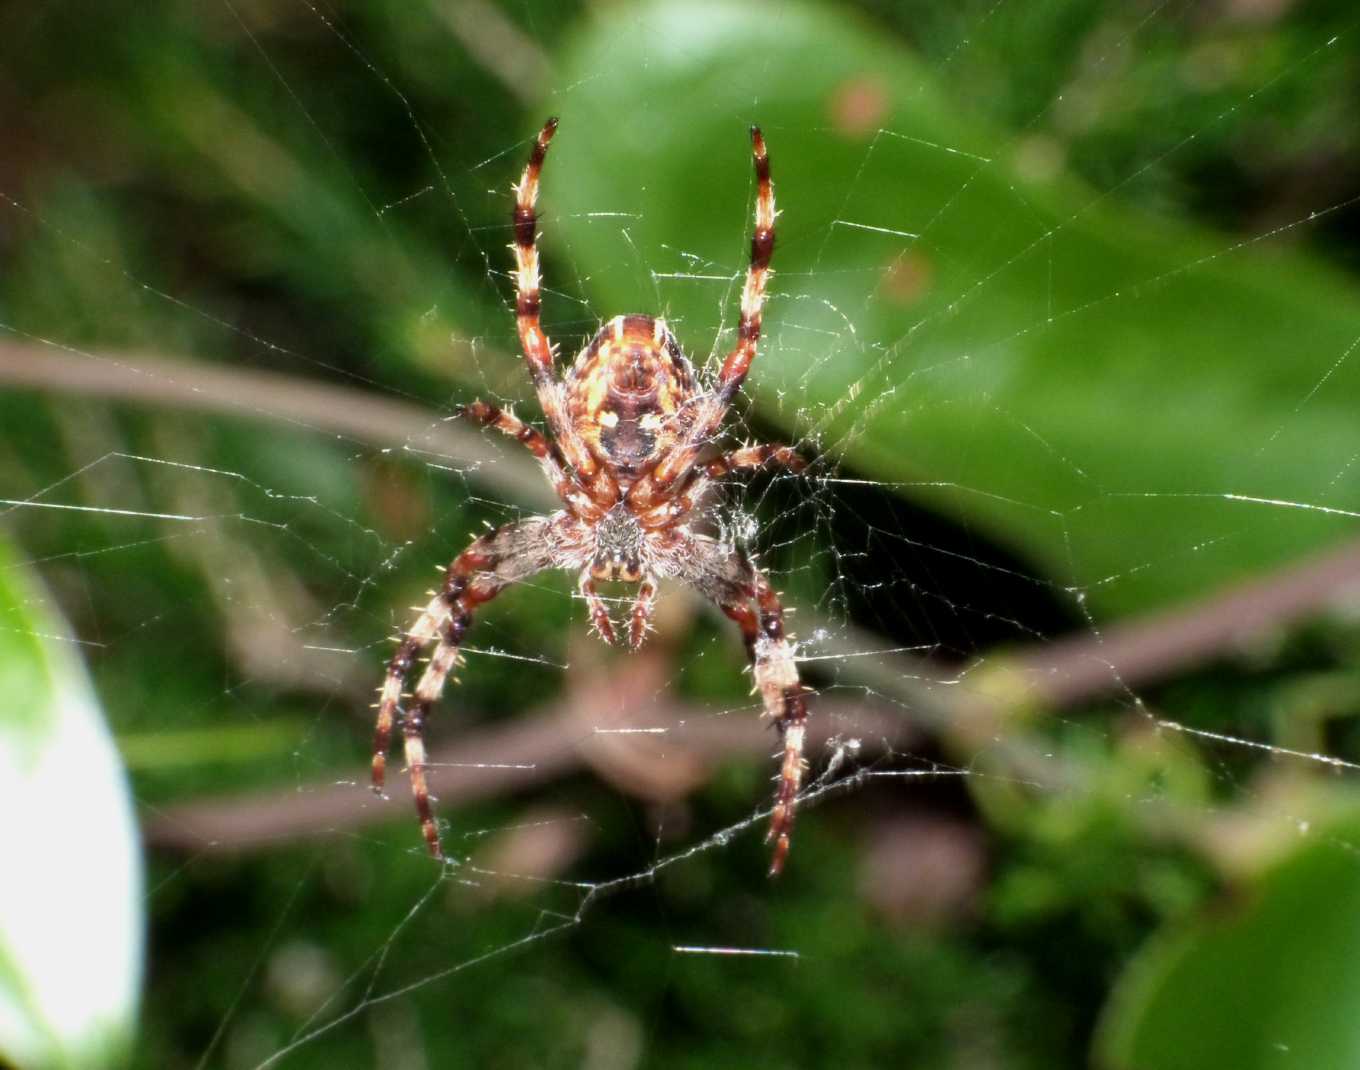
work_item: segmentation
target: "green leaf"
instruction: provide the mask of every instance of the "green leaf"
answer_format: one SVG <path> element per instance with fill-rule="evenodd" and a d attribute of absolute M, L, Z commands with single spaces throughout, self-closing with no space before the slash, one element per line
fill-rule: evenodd
<path fill-rule="evenodd" d="M 1245 1070 L 1270 1067 L 1342 1068 L 1360 1065 L 1360 878 L 1353 846 L 1357 829 L 1353 825 L 1345 835 L 1309 835 L 1303 847 L 1272 869 L 1237 902 L 1228 903 L 1220 912 L 1158 938 L 1128 967 L 1107 1008 L 1097 1042 L 1098 1064 L 1111 1070 L 1212 1070 L 1217 1067 Z"/>
<path fill-rule="evenodd" d="M 126 1060 L 137 1009 L 143 946 L 141 858 L 128 790 L 119 760 L 82 666 L 46 596 L 0 542 L 0 693 L 5 699 L 0 726 L 0 857 L 6 860 L 0 886 L 0 1061 L 26 1067 L 92 1068 L 116 1065 Z"/>
<path fill-rule="evenodd" d="M 608 9 L 567 42 L 561 57 L 558 132 L 544 176 L 543 225 L 548 289 L 584 286 L 599 313 L 664 313 L 699 360 L 730 348 L 749 238 L 752 183 L 747 123 L 760 122 L 769 145 L 781 215 L 763 350 L 747 383 L 762 415 L 796 440 L 812 436 L 857 473 L 882 480 L 1018 549 L 1060 582 L 1084 586 L 1098 612 L 1117 613 L 1174 602 L 1355 533 L 1355 515 L 1268 503 L 1275 499 L 1353 511 L 1360 507 L 1360 482 L 1341 478 L 1360 445 L 1354 402 L 1360 388 L 1360 357 L 1345 358 L 1360 333 L 1360 295 L 1339 276 L 1271 241 L 1244 242 L 1138 214 L 1065 174 L 1053 136 L 981 129 L 937 90 L 932 72 L 898 41 L 841 8 L 687 1 Z M 1325 48 L 1308 61 L 1321 66 L 1339 61 Z M 557 321 L 580 322 L 564 305 Z"/>

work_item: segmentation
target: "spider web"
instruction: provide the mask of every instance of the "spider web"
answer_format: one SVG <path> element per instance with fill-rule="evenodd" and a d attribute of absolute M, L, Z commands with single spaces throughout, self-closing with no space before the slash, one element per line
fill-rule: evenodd
<path fill-rule="evenodd" d="M 669 121 L 651 101 L 601 116 L 596 76 L 565 80 L 560 14 L 438 3 L 398 15 L 304 3 L 285 11 L 226 3 L 133 20 L 129 40 L 186 42 L 183 51 L 144 57 L 145 116 L 100 101 L 137 48 L 111 58 L 97 80 L 4 88 L 42 103 L 24 124 L 32 152 L 0 175 L 11 279 L 0 306 L 3 374 L 26 408 L 3 441 L 0 516 L 72 627 L 129 764 L 151 855 L 147 1065 L 310 1066 L 364 1048 L 363 1063 L 418 1067 L 461 1056 L 627 1067 L 666 1051 L 714 985 L 759 1000 L 741 1012 L 795 1036 L 818 974 L 866 916 L 888 937 L 1032 912 L 1035 932 L 1082 907 L 1034 907 L 1041 866 L 1133 842 L 1162 885 L 1113 869 L 1118 918 L 1084 945 L 1097 963 L 1122 962 L 1157 921 L 1184 915 L 1215 882 L 1180 857 L 1193 848 L 1231 875 L 1240 847 L 1201 844 L 1250 814 L 1262 836 L 1306 833 L 1315 812 L 1295 784 L 1355 787 L 1354 699 L 1305 697 L 1280 665 L 1339 680 L 1354 629 L 1287 630 L 1344 609 L 1355 572 L 1357 446 L 1333 415 L 1358 384 L 1360 324 L 1348 307 L 1323 314 L 1299 292 L 1344 293 L 1332 265 L 1286 281 L 1275 360 L 1226 380 L 1241 395 L 1290 396 L 1273 422 L 1235 428 L 1234 463 L 1212 464 L 1214 413 L 1147 414 L 1223 386 L 1202 354 L 1244 345 L 1263 295 L 1260 256 L 1345 260 L 1355 185 L 1319 180 L 1254 213 L 1204 205 L 1185 157 L 1257 131 L 1253 119 L 1354 63 L 1355 28 L 1319 17 L 1274 62 L 1251 62 L 1252 30 L 1284 14 L 1226 7 L 1220 36 L 1170 4 L 1090 15 L 1067 79 L 999 106 L 970 80 L 1023 18 L 1002 2 L 922 24 L 919 102 L 945 86 L 993 132 L 948 140 L 893 122 L 873 78 L 851 83 L 824 126 L 781 104 L 768 63 L 678 107 L 731 134 L 730 151 L 671 170 L 644 156 L 621 178 L 608 168 Z M 755 554 L 783 593 L 812 699 L 811 767 L 785 879 L 762 879 L 773 747 L 731 626 L 679 586 L 663 585 L 655 635 L 640 654 L 612 653 L 590 638 L 570 577 L 544 575 L 517 586 L 480 614 L 431 732 L 447 867 L 425 860 L 402 776 L 385 802 L 365 791 L 371 689 L 434 573 L 483 530 L 553 506 L 530 457 L 449 417 L 474 396 L 538 417 L 514 344 L 508 194 L 544 100 L 564 120 L 544 174 L 545 325 L 567 360 L 603 321 L 622 312 L 663 313 L 709 382 L 734 338 L 753 192 L 742 124 L 764 110 L 781 216 L 765 339 L 724 441 L 789 441 L 812 465 L 730 482 L 714 518 L 725 538 Z M 975 1015 L 989 998 L 1029 1014 L 1019 974 L 917 948 L 885 969 L 933 964 L 950 983 L 912 998 Z M 1171 316 L 1205 325 L 1163 388 L 1091 409 L 1087 377 L 1130 385 L 1120 369 L 1152 360 Z M 1098 1005 L 1089 997 L 1060 1035 L 989 1052 L 998 1065 L 1037 1065 L 1084 1050 Z M 632 957 L 670 975 L 675 1011 L 628 1004 Z M 1153 55 L 1204 89 L 1195 111 L 1143 81 Z M 1164 244 L 1126 226 L 1161 214 L 1222 224 Z M 1120 234 L 1119 269 L 1082 275 L 1094 228 Z M 471 96 L 431 116 L 429 80 L 439 65 L 487 111 Z M 1121 834 L 1060 835 L 1054 822 L 1094 823 L 1109 806 Z M 661 40 L 637 64 L 658 74 L 690 46 Z M 103 142 L 80 146 L 85 106 L 108 122 Z M 839 139 L 849 166 L 817 175 L 818 152 Z M 728 1024 L 713 1030 L 739 1049 L 765 1040 Z M 971 1048 L 947 1032 L 927 1038 L 957 1061 Z M 1036 188 L 1069 172 L 1078 184 L 1056 199 Z M 666 198 L 712 181 L 680 214 Z M 69 11 L 51 17 L 91 32 L 96 17 Z M 488 1021 L 449 1041 L 447 1019 Z M 908 204 L 915 181 L 941 195 Z M 197 211 L 202 233 L 171 233 Z M 632 592 L 609 596 L 617 621 Z"/>

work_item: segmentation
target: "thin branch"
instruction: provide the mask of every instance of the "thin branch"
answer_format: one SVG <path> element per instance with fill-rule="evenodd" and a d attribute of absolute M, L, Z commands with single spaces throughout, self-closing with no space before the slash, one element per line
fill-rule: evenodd
<path fill-rule="evenodd" d="M 1218 658 L 1236 656 L 1266 637 L 1306 620 L 1335 612 L 1353 616 L 1360 605 L 1360 544 L 1358 540 L 1282 568 L 1273 573 L 1235 585 L 1196 602 L 1105 627 L 1099 634 L 1082 633 L 1023 651 L 1009 661 L 1024 676 L 1030 704 L 1066 708 L 1112 692 L 1133 691 Z"/>
<path fill-rule="evenodd" d="M 280 423 L 318 434 L 335 434 L 376 448 L 418 451 L 419 457 L 439 457 L 460 468 L 494 470 L 485 474 L 515 499 L 536 507 L 553 508 L 557 503 L 536 465 L 513 452 L 489 445 L 489 437 L 465 423 L 416 404 L 395 400 L 378 393 L 268 371 L 134 354 L 107 355 L 87 354 L 53 345 L 0 343 L 0 384 L 68 395 L 83 395 L 183 411 L 206 411 Z"/>
<path fill-rule="evenodd" d="M 146 814 L 143 820 L 144 837 L 150 846 L 189 850 L 253 850 L 293 840 L 343 832 L 408 817 L 413 848 L 419 843 L 410 798 L 395 789 L 391 799 L 380 799 L 367 790 L 368 768 L 366 763 L 345 777 L 245 795 L 193 801 Z M 540 712 L 464 734 L 457 742 L 431 751 L 429 780 L 442 812 L 453 813 L 461 803 L 507 795 L 559 778 L 589 763 L 597 769 L 615 762 L 591 754 L 617 745 L 618 737 L 606 730 L 582 729 L 584 709 L 598 710 L 594 698 L 569 697 Z M 767 756 L 773 746 L 768 724 L 746 709 L 729 716 L 715 716 L 711 710 L 679 704 L 650 701 L 645 709 L 646 725 L 664 732 L 666 762 L 701 763 L 709 769 L 723 758 Z M 810 749 L 825 745 L 836 729 L 853 724 L 864 756 L 910 746 L 914 730 L 892 711 L 864 703 L 823 702 L 809 734 Z"/>

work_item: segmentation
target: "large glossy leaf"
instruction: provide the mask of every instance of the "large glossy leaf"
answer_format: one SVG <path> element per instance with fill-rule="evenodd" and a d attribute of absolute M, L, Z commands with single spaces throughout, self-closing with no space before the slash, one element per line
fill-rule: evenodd
<path fill-rule="evenodd" d="M 764 416 L 796 438 L 815 434 L 837 458 L 1019 548 L 1052 577 L 1087 588 L 1094 608 L 1115 613 L 1175 601 L 1355 532 L 1355 517 L 1243 499 L 1276 499 L 1355 510 L 1360 486 L 1343 474 L 1360 449 L 1360 358 L 1344 358 L 1360 331 L 1360 296 L 1339 277 L 1273 241 L 1246 242 L 1135 214 L 1053 166 L 1052 140 L 983 129 L 960 114 L 905 45 L 844 11 L 789 4 L 671 2 L 609 9 L 566 44 L 553 108 L 563 119 L 543 184 L 550 287 L 586 295 L 598 314 L 663 311 L 699 358 L 731 344 L 749 230 L 751 182 L 746 124 L 759 120 L 769 141 L 782 215 L 764 352 L 747 383 Z M 558 321 L 580 324 L 579 314 L 559 305 Z"/>
<path fill-rule="evenodd" d="M 116 752 L 81 665 L 42 592 L 0 543 L 0 830 L 0 1059 L 24 1067 L 94 1068 L 118 1065 L 127 1054 L 138 1002 L 142 951 L 142 880 L 140 855 L 127 787 Z"/>
<path fill-rule="evenodd" d="M 1356 863 L 1353 827 L 1346 838 L 1310 834 L 1302 848 L 1212 915 L 1155 940 L 1127 970 L 1108 1008 L 1098 1044 L 1098 1064 L 1111 1070 L 1200 1070 L 1305 1067 L 1321 1069 L 1360 1066 L 1360 867 Z"/>

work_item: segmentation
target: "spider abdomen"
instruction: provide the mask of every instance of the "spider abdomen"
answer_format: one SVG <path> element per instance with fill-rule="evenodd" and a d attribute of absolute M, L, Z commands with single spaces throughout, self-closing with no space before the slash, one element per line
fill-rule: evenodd
<path fill-rule="evenodd" d="M 619 316 L 604 325 L 578 357 L 566 383 L 567 409 L 576 430 L 596 459 L 627 480 L 635 479 L 655 465 L 675 444 L 690 414 L 685 407 L 696 391 L 694 371 L 664 321 L 646 315 Z"/>

